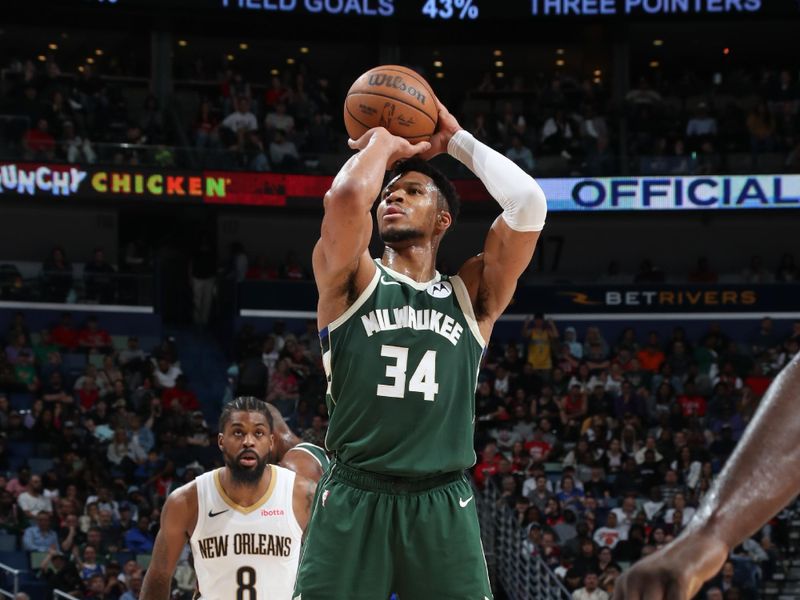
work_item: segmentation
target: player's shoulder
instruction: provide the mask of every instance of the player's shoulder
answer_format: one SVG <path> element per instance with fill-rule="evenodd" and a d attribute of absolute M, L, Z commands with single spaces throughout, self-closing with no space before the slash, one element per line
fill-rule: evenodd
<path fill-rule="evenodd" d="M 198 502 L 198 488 L 197 481 L 193 480 L 172 491 L 168 496 L 165 503 L 165 507 L 181 507 L 185 508 L 193 506 L 196 508 Z"/>

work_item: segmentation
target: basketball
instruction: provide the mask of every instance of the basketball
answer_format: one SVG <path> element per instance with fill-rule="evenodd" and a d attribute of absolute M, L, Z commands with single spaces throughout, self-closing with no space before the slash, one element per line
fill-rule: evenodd
<path fill-rule="evenodd" d="M 418 73 L 405 67 L 394 65 L 386 65 L 374 68 L 364 73 L 355 80 L 347 94 L 344 106 L 344 121 L 348 135 L 353 139 L 358 139 L 370 128 L 382 126 L 395 135 L 403 137 L 414 143 L 428 140 L 435 130 L 438 119 L 438 112 L 432 89 L 425 79 Z"/>

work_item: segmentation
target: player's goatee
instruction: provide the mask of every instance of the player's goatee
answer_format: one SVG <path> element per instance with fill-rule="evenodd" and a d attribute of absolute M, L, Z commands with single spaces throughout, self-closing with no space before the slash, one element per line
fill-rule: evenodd
<path fill-rule="evenodd" d="M 232 477 L 237 483 L 252 485 L 259 482 L 269 461 L 269 455 L 263 457 L 259 457 L 254 453 L 247 453 L 256 457 L 257 463 L 252 467 L 243 467 L 239 461 L 241 455 L 232 458 L 226 454 L 224 458 L 226 465 L 229 469 Z"/>
<path fill-rule="evenodd" d="M 380 233 L 381 240 L 385 243 L 396 243 L 409 241 L 423 237 L 423 232 L 416 229 L 410 228 L 408 229 L 397 229 L 381 232 Z"/>

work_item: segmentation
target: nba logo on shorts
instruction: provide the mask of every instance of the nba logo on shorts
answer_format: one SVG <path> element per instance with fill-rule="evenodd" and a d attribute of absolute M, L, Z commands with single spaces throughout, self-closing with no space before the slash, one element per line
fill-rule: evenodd
<path fill-rule="evenodd" d="M 322 507 L 324 507 L 326 503 L 327 499 L 329 495 L 329 490 L 325 490 L 322 495 L 321 504 L 322 502 Z"/>
<path fill-rule="evenodd" d="M 442 281 L 430 285 L 426 290 L 429 295 L 435 298 L 443 299 L 449 297 L 452 293 L 452 284 L 446 281 Z"/>

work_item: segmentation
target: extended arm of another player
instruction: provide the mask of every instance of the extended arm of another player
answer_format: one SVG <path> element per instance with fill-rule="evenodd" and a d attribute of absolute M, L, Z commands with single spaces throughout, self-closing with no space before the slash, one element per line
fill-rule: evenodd
<path fill-rule="evenodd" d="M 295 479 L 293 494 L 293 509 L 298 523 L 305 533 L 311 514 L 317 485 L 315 481 L 302 476 L 298 474 Z"/>
<path fill-rule="evenodd" d="M 160 522 L 160 529 L 156 537 L 150 564 L 146 571 L 140 596 L 140 600 L 168 600 L 170 596 L 172 579 L 178 560 L 187 540 L 187 530 L 196 510 L 192 510 L 183 493 L 179 489 L 168 497 L 163 507 Z"/>
<path fill-rule="evenodd" d="M 319 481 L 323 473 L 323 469 L 316 460 L 307 453 L 297 448 L 293 448 L 288 451 L 280 462 L 279 465 L 315 482 Z"/>
<path fill-rule="evenodd" d="M 492 226 L 486 239 L 482 258 L 465 265 L 465 281 L 470 277 L 472 268 L 480 264 L 479 286 L 486 317 L 493 321 L 508 305 L 516 288 L 517 281 L 530 262 L 540 233 L 544 226 L 547 210 L 546 198 L 539 184 L 511 160 L 476 139 L 466 131 L 460 129 L 451 136 L 447 147 L 448 153 L 468 167 L 482 182 L 492 196 L 504 210 Z"/>
<path fill-rule="evenodd" d="M 614 598 L 639 599 L 659 581 L 671 581 L 671 589 L 663 589 L 663 595 L 647 594 L 646 598 L 688 598 L 697 592 L 705 581 L 714 576 L 724 563 L 731 549 L 753 534 L 800 492 L 800 445 L 797 441 L 800 430 L 800 412 L 796 409 L 800 394 L 800 354 L 798 354 L 775 379 L 765 394 L 757 412 L 739 444 L 683 534 L 673 543 L 634 566 L 621 580 L 622 586 Z"/>
<path fill-rule="evenodd" d="M 372 128 L 360 138 L 349 143 L 351 147 L 359 151 L 348 160 L 336 176 L 330 189 L 324 197 L 324 214 L 321 230 L 321 236 L 314 251 L 314 270 L 317 278 L 338 274 L 343 271 L 352 271 L 363 254 L 367 251 L 372 232 L 371 208 L 381 189 L 385 172 L 396 161 L 426 150 L 431 146 L 425 141 L 412 146 L 407 140 L 392 135 L 384 128 Z"/>

